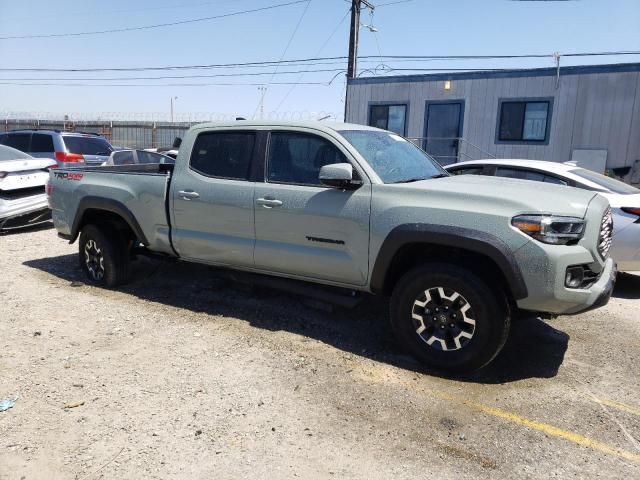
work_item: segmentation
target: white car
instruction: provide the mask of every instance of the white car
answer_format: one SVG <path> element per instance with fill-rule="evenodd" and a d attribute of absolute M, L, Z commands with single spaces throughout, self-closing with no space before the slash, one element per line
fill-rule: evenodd
<path fill-rule="evenodd" d="M 466 161 L 443 167 L 453 175 L 470 174 L 503 177 L 557 184 L 596 191 L 608 199 L 613 212 L 614 224 L 612 255 L 620 271 L 640 271 L 640 190 L 622 182 L 586 169 L 578 167 L 570 163 L 561 163 L 533 160 L 505 159 L 486 159 L 488 160 Z"/>
<path fill-rule="evenodd" d="M 0 145 L 0 231 L 16 229 L 39 224 L 50 220 L 51 212 L 48 206 L 46 194 L 46 184 L 49 178 L 49 168 L 57 168 L 57 161 L 50 159 L 34 158 L 27 154 L 10 147 Z"/>

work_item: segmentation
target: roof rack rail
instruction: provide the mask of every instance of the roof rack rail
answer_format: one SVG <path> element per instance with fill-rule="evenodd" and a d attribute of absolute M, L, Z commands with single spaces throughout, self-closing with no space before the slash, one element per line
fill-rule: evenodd
<path fill-rule="evenodd" d="M 50 131 L 54 132 L 59 133 L 62 131 L 58 129 L 44 128 L 30 128 L 26 127 L 28 128 L 19 128 L 8 130 L 7 132 L 29 131 Z"/>
<path fill-rule="evenodd" d="M 98 136 L 102 136 L 101 134 L 93 132 L 89 132 L 76 130 L 66 130 L 62 133 L 76 133 L 80 134 Z"/>

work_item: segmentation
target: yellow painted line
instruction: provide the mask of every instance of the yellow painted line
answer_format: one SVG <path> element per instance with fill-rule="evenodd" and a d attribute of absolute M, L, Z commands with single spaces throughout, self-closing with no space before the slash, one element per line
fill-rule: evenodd
<path fill-rule="evenodd" d="M 640 454 L 634 453 L 590 438 L 583 435 L 572 432 L 544 423 L 528 419 L 517 414 L 483 404 L 465 401 L 459 399 L 454 396 L 444 393 L 430 391 L 435 396 L 444 399 L 459 402 L 468 407 L 474 410 L 518 424 L 544 433 L 551 437 L 560 438 L 579 445 L 610 455 L 622 458 L 634 463 L 640 465 Z"/>
<path fill-rule="evenodd" d="M 640 407 L 631 406 L 623 403 L 618 402 L 611 400 L 602 399 L 598 399 L 601 404 L 617 409 L 621 411 L 635 415 L 640 417 Z"/>

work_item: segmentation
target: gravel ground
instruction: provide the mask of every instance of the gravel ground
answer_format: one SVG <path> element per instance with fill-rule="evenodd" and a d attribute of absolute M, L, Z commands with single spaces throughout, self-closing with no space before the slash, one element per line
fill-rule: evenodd
<path fill-rule="evenodd" d="M 333 309 L 279 292 L 233 284 L 218 278 L 213 270 L 194 265 L 143 260 L 136 262 L 134 282 L 114 292 L 84 285 L 75 247 L 57 238 L 53 229 L 46 228 L 0 236 L 0 297 L 0 399 L 19 397 L 14 407 L 0 414 L 0 479 L 195 478 L 444 478 L 467 479 L 502 478 L 640 478 L 640 276 L 621 275 L 614 297 L 606 308 L 545 323 L 533 317 L 516 322 L 504 351 L 489 368 L 473 376 L 451 379 L 434 376 L 401 353 L 390 338 L 386 301 L 375 298 L 352 310 Z"/>

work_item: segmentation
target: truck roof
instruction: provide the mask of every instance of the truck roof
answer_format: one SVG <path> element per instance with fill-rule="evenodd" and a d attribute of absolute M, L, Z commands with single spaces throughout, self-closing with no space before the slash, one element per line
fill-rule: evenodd
<path fill-rule="evenodd" d="M 300 127 L 311 128 L 323 131 L 364 130 L 381 130 L 374 127 L 356 124 L 339 122 L 315 121 L 295 121 L 273 120 L 241 120 L 233 121 L 223 122 L 213 122 L 197 124 L 192 127 L 197 129 L 206 128 L 235 127 L 259 128 L 280 127 Z"/>

